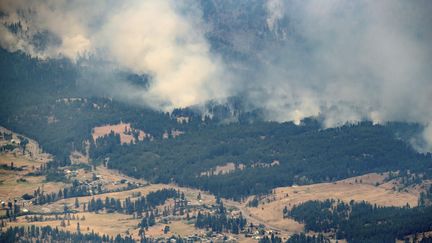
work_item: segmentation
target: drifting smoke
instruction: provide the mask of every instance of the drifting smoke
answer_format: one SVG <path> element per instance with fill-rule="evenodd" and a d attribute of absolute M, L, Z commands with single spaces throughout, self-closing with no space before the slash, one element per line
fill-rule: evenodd
<path fill-rule="evenodd" d="M 265 70 L 269 70 L 262 78 L 272 81 L 257 89 L 263 91 L 255 94 L 255 99 L 264 104 L 272 117 L 281 120 L 293 120 L 298 123 L 306 116 L 324 117 L 324 126 L 330 127 L 363 120 L 371 120 L 376 123 L 382 123 L 388 121 L 400 121 L 417 122 L 427 126 L 422 137 L 428 142 L 423 149 L 430 152 L 432 148 L 432 105 L 432 70 L 429 66 L 432 62 L 432 31 L 430 27 L 432 23 L 432 3 L 428 1 L 344 1 L 340 0 L 326 1 L 284 1 L 284 15 L 280 16 L 280 9 L 276 8 L 269 16 L 279 16 L 279 20 L 288 21 L 293 32 L 280 50 L 270 51 L 272 58 Z M 273 11 L 273 7 L 267 7 L 267 11 Z M 275 5 L 270 0 L 267 5 Z M 277 23 L 277 19 L 272 22 L 273 26 Z"/>
<path fill-rule="evenodd" d="M 282 19 L 284 15 L 284 8 L 283 1 L 281 0 L 268 0 L 266 4 L 266 9 L 268 14 L 267 19 L 267 24 L 270 30 L 274 30 L 278 20 Z"/>
<path fill-rule="evenodd" d="M 206 37 L 206 31 L 212 31 L 211 23 L 204 23 L 201 6 L 193 1 L 130 0 L 126 1 L 82 1 L 48 0 L 43 1 L 3 0 L 0 4 L 0 45 L 12 51 L 21 50 L 34 56 L 45 57 L 65 56 L 75 60 L 83 56 L 96 56 L 108 64 L 92 70 L 81 82 L 96 82 L 113 96 L 141 101 L 158 109 L 166 110 L 198 104 L 210 99 L 215 99 L 242 94 L 254 105 L 265 110 L 268 120 L 293 121 L 298 124 L 306 117 L 321 117 L 326 128 L 363 120 L 371 120 L 376 123 L 391 121 L 416 122 L 426 126 L 422 136 L 427 143 L 420 149 L 432 152 L 432 67 L 432 27 L 432 2 L 426 0 L 412 1 L 377 1 L 319 0 L 299 1 L 289 0 L 249 1 L 245 6 L 258 2 L 267 14 L 265 21 L 269 36 L 274 32 L 275 42 L 265 42 L 264 47 L 254 52 L 260 66 L 249 68 L 247 80 L 240 78 L 232 79 L 232 64 L 226 56 L 223 61 L 214 53 Z M 107 67 L 152 76 L 152 81 L 149 89 L 138 89 L 116 81 L 115 77 L 106 71 Z M 236 40 L 249 40 L 254 34 L 243 29 L 236 34 Z M 37 41 L 44 35 L 44 42 Z M 249 16 L 255 20 L 259 16 Z M 217 0 L 208 1 L 217 4 Z"/>
<path fill-rule="evenodd" d="M 2 19 L 3 24 L 0 29 L 1 39 L 0 44 L 10 50 L 22 50 L 34 56 L 47 57 L 65 56 L 74 59 L 87 55 L 96 56 L 107 64 L 95 64 L 97 68 L 89 72 L 99 76 L 100 85 L 103 90 L 111 90 L 111 95 L 115 96 L 140 98 L 145 103 L 159 109 L 169 110 L 175 107 L 184 107 L 204 102 L 209 99 L 225 96 L 226 85 L 221 87 L 217 81 L 221 77 L 222 65 L 216 56 L 211 54 L 200 25 L 200 12 L 194 7 L 181 2 L 152 0 L 146 1 L 131 0 L 127 1 L 64 1 L 13 1 L 2 1 L 0 10 L 6 14 Z M 122 69 L 141 74 L 150 74 L 154 81 L 148 90 L 136 90 L 124 84 L 118 83 L 113 85 L 112 76 L 102 75 L 108 71 L 100 71 L 101 66 Z M 36 47 L 34 39 L 41 33 L 48 33 L 58 39 L 57 43 L 43 48 Z M 22 30 L 15 34 L 5 26 L 20 23 Z M 88 76 L 84 80 L 91 80 Z"/>

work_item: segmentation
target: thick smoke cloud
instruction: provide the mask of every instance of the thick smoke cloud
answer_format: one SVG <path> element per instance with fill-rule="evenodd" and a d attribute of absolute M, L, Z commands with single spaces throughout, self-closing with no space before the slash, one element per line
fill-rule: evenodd
<path fill-rule="evenodd" d="M 257 100 L 265 103 L 271 116 L 279 120 L 293 120 L 297 122 L 308 116 L 323 116 L 325 126 L 330 127 L 350 122 L 369 120 L 379 123 L 390 121 L 401 121 L 418 122 L 427 126 L 423 135 L 428 144 L 423 148 L 430 151 L 432 143 L 431 129 L 432 113 L 432 70 L 429 65 L 432 61 L 432 48 L 430 44 L 432 40 L 432 17 L 429 13 L 432 9 L 431 1 L 317 1 L 284 1 L 284 16 L 279 15 L 281 9 L 268 7 L 269 16 L 280 16 L 279 21 L 289 22 L 291 29 L 295 29 L 281 50 L 271 52 L 273 59 L 265 69 L 269 71 L 262 77 L 272 81 L 260 88 L 265 91 L 257 93 Z M 268 5 L 274 6 L 274 1 L 269 1 Z M 277 20 L 272 21 L 273 27 Z"/>
<path fill-rule="evenodd" d="M 45 57 L 65 56 L 75 60 L 91 55 L 93 60 L 103 60 L 103 64 L 99 63 L 90 63 L 87 67 L 95 65 L 95 69 L 85 74 L 93 73 L 92 79 L 99 77 L 99 86 L 106 92 L 113 96 L 137 98 L 149 105 L 159 109 L 168 110 L 178 107 L 184 107 L 204 102 L 209 99 L 225 96 L 226 85 L 222 86 L 217 82 L 221 77 L 222 65 L 217 56 L 210 53 L 210 48 L 205 39 L 199 9 L 195 6 L 179 1 L 160 1 L 156 0 L 140 1 L 135 0 L 125 1 L 59 1 L 55 0 L 41 1 L 11 1 L 2 1 L 0 10 L 7 15 L 2 17 L 1 38 L 0 44 L 10 50 L 22 50 L 34 56 Z M 135 90 L 125 84 L 112 82 L 115 77 L 105 75 L 115 69 L 121 69 L 140 74 L 150 74 L 154 81 L 148 90 Z M 34 39 L 41 33 L 47 33 L 58 39 L 57 43 L 43 48 L 36 47 Z M 15 34 L 6 27 L 19 22 L 23 29 Z M 108 70 L 99 72 L 103 66 Z M 83 77 L 85 81 L 91 77 Z"/>
<path fill-rule="evenodd" d="M 432 45 L 432 14 L 432 2 L 425 0 L 414 1 L 390 0 L 377 1 L 319 0 L 302 1 L 298 0 L 241 1 L 242 6 L 258 3 L 267 14 L 264 25 L 268 26 L 266 36 L 252 42 L 256 32 L 262 34 L 263 29 L 240 29 L 234 39 L 255 43 L 265 40 L 252 56 L 258 60 L 253 65 L 234 63 L 225 55 L 223 60 L 215 53 L 206 37 L 207 32 L 224 33 L 205 21 L 201 6 L 194 1 L 161 1 L 157 0 L 139 1 L 85 1 L 47 0 L 43 1 L 3 0 L 0 4 L 0 45 L 12 51 L 21 50 L 35 56 L 44 57 L 65 56 L 75 60 L 90 56 L 103 61 L 87 65 L 90 71 L 84 72 L 83 83 L 93 83 L 111 95 L 130 100 L 139 101 L 158 109 L 166 110 L 202 103 L 208 100 L 241 94 L 256 107 L 264 109 L 268 119 L 280 121 L 293 121 L 299 125 L 303 118 L 312 116 L 322 118 L 325 128 L 363 120 L 371 120 L 376 123 L 391 121 L 418 122 L 426 127 L 421 137 L 427 142 L 419 149 L 432 152 Z M 116 79 L 114 70 L 126 70 L 140 74 L 148 74 L 153 77 L 149 90 L 131 86 Z M 45 38 L 45 45 L 38 45 L 41 32 Z M 246 75 L 236 75 L 235 66 L 241 66 L 241 73 Z M 242 52 L 242 46 L 236 42 L 232 46 Z M 20 21 L 19 31 L 10 27 Z M 217 5 L 218 0 L 207 0 Z M 226 16 L 220 15 L 222 23 Z M 251 20 L 260 18 L 251 15 Z"/>

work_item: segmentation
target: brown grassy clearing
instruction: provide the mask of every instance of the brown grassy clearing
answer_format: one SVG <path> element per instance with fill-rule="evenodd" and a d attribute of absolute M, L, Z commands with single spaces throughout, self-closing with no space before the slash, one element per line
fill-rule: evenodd
<path fill-rule="evenodd" d="M 311 200 L 339 199 L 343 201 L 348 202 L 352 200 L 357 201 L 367 201 L 370 203 L 385 206 L 404 206 L 408 203 L 411 207 L 417 204 L 418 192 L 396 192 L 385 187 L 387 186 L 373 186 L 377 182 L 382 182 L 385 177 L 374 173 L 358 177 L 351 178 L 333 183 L 322 183 L 303 186 L 283 187 L 275 189 L 273 194 L 266 197 L 260 200 L 260 205 L 256 208 L 247 208 L 246 211 L 253 217 L 271 225 L 290 231 L 297 232 L 302 230 L 302 225 L 290 219 L 283 219 L 282 211 L 285 206 L 289 207 Z M 362 180 L 363 183 L 355 183 L 356 178 L 358 181 Z"/>
<path fill-rule="evenodd" d="M 128 197 L 132 197 L 133 193 L 141 192 L 141 195 L 144 196 L 153 191 L 159 190 L 165 188 L 173 188 L 173 186 L 161 184 L 153 184 L 151 185 L 131 190 L 119 192 L 106 193 L 97 195 L 78 197 L 79 202 L 81 204 L 79 208 L 74 208 L 75 198 L 62 199 L 50 204 L 46 205 L 35 205 L 30 209 L 35 212 L 62 212 L 65 204 L 70 208 L 78 211 L 83 212 L 82 204 L 89 202 L 92 198 L 97 199 L 99 198 L 103 200 L 107 197 L 118 199 L 122 200 L 122 201 Z"/>
<path fill-rule="evenodd" d="M 51 160 L 52 158 L 53 157 L 49 154 L 43 152 L 38 143 L 34 140 L 21 135 L 13 132 L 5 128 L 0 126 L 0 132 L 5 133 L 12 133 L 12 139 L 17 140 L 19 140 L 18 137 L 19 136 L 25 137 L 29 141 L 27 145 L 26 144 L 26 149 L 24 155 L 24 157 L 28 159 L 29 160 L 41 162 L 45 163 Z M 11 143 L 9 141 L 1 140 L 0 141 L 0 145 Z M 16 151 L 15 154 L 19 155 L 23 155 L 21 151 L 20 152 Z"/>
<path fill-rule="evenodd" d="M 73 151 L 69 157 L 69 158 L 72 164 L 81 164 L 79 163 L 89 164 L 90 159 L 89 158 L 89 157 L 85 155 L 78 151 Z"/>
<path fill-rule="evenodd" d="M 172 221 L 167 224 L 163 224 L 159 223 L 154 226 L 151 227 L 144 233 L 148 236 L 156 238 L 159 237 L 169 237 L 173 235 L 188 236 L 196 234 L 200 235 L 204 234 L 204 230 L 195 229 L 194 224 L 188 224 L 187 222 L 183 221 Z M 166 234 L 165 235 L 163 231 L 166 225 L 170 227 L 170 231 Z M 140 229 L 136 229 L 132 231 L 131 230 L 131 234 L 137 236 Z"/>
<path fill-rule="evenodd" d="M 121 123 L 117 124 L 111 125 L 106 125 L 93 128 L 92 137 L 95 142 L 97 138 L 102 137 L 109 134 L 109 133 L 113 132 L 120 135 L 120 139 L 121 143 L 126 144 L 128 144 L 136 142 L 135 139 L 132 134 L 131 131 L 135 130 L 139 132 L 138 137 L 139 140 L 143 140 L 148 137 L 149 137 L 150 139 L 151 135 L 147 134 L 143 131 L 137 129 L 133 129 L 130 124 L 131 123 Z"/>
<path fill-rule="evenodd" d="M 132 229 L 137 228 L 139 221 L 138 219 L 133 219 L 131 215 L 120 214 L 116 213 L 109 214 L 103 213 L 98 214 L 86 212 L 75 214 L 81 219 L 83 215 L 86 219 L 84 220 L 69 220 L 70 224 L 65 227 L 61 227 L 61 220 L 54 220 L 38 222 L 27 222 L 24 216 L 18 217 L 16 222 L 8 223 L 8 226 L 28 226 L 32 225 L 39 226 L 46 226 L 57 227 L 62 230 L 73 232 L 77 232 L 77 224 L 79 221 L 80 227 L 80 231 L 84 233 L 93 231 L 102 234 L 106 234 L 114 237 L 118 234 L 124 235 L 128 230 L 132 232 Z M 65 220 L 65 221 L 67 225 L 67 220 Z"/>
<path fill-rule="evenodd" d="M 53 192 L 64 186 L 64 183 L 53 183 L 55 182 L 44 183 L 45 176 L 27 176 L 25 175 L 36 170 L 40 165 L 46 162 L 30 160 L 24 156 L 20 155 L 16 156 L 10 153 L 2 153 L 0 156 L 0 164 L 5 164 L 10 166 L 12 161 L 15 167 L 27 166 L 24 170 L 20 171 L 6 170 L 0 170 L 0 199 L 6 201 L 13 198 L 20 198 L 24 193 L 32 194 L 39 187 L 43 188 L 45 192 Z M 16 181 L 21 178 L 26 181 Z"/>

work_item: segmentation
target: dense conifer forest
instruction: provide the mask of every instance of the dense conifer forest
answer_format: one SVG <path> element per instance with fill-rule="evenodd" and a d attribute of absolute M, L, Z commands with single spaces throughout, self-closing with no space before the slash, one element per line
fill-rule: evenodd
<path fill-rule="evenodd" d="M 168 1 L 152 0 L 94 1 L 0 0 L 0 242 L 98 242 L 102 243 L 157 242 L 177 242 L 346 243 L 432 243 L 432 101 L 432 14 L 432 1 L 361 1 L 225 0 Z"/>
<path fill-rule="evenodd" d="M 77 81 L 79 74 L 77 65 L 62 59 L 39 60 L 18 52 L 13 54 L 0 49 L 0 81 L 2 98 L 0 124 L 37 140 L 46 151 L 55 155 L 53 167 L 70 164 L 69 155 L 72 150 L 86 152 L 86 141 L 90 143 L 89 156 L 96 165 L 109 158 L 108 167 L 119 170 L 128 175 L 158 183 L 173 182 L 206 190 L 220 196 L 238 200 L 249 195 L 267 193 L 274 187 L 332 181 L 371 172 L 408 171 L 419 174 L 424 179 L 431 177 L 432 161 L 431 154 L 419 154 L 403 139 L 420 130 L 417 124 L 391 123 L 384 125 L 374 125 L 368 122 L 323 130 L 318 119 L 305 119 L 300 127 L 291 122 L 283 123 L 263 121 L 258 111 L 243 111 L 240 99 L 232 98 L 229 105 L 209 104 L 214 118 L 204 117 L 192 108 L 176 109 L 170 114 L 105 98 L 91 96 L 82 89 Z M 120 123 L 129 122 L 134 127 L 152 135 L 154 140 L 145 140 L 130 145 L 120 144 L 118 135 L 111 134 L 93 141 L 91 133 L 95 126 Z M 239 168 L 224 175 L 201 174 L 232 161 Z M 172 130 L 178 130 L 186 133 L 175 138 L 162 139 L 162 134 Z M 190 116 L 189 123 L 179 123 L 175 120 L 180 116 Z M 227 123 L 227 118 L 235 118 L 236 122 Z M 58 122 L 48 122 L 49 117 L 54 117 Z"/>
<path fill-rule="evenodd" d="M 419 237 L 418 235 L 432 230 L 432 206 L 404 207 L 385 207 L 373 205 L 366 202 L 354 202 L 346 203 L 329 199 L 324 201 L 309 201 L 295 206 L 290 210 L 285 210 L 285 215 L 305 224 L 305 230 L 308 231 L 331 233 L 335 234 L 336 239 L 345 239 L 349 242 L 395 242 L 396 239 L 403 240 L 407 236 L 414 235 L 414 238 L 420 239 L 425 237 Z"/>

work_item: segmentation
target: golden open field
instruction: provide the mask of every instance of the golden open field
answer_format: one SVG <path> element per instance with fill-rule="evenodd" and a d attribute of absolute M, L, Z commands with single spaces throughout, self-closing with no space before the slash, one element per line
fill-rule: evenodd
<path fill-rule="evenodd" d="M 303 231 L 303 225 L 291 219 L 283 218 L 282 211 L 285 206 L 290 207 L 309 200 L 323 200 L 331 198 L 348 202 L 352 200 L 357 201 L 367 201 L 373 204 L 385 206 L 416 206 L 419 193 L 418 188 L 406 188 L 402 190 L 395 190 L 396 181 L 385 181 L 387 174 L 380 175 L 373 173 L 330 183 L 323 183 L 301 186 L 282 187 L 274 189 L 273 193 L 259 198 L 259 206 L 255 208 L 247 207 L 247 203 L 253 196 L 243 202 L 236 202 L 229 200 L 224 200 L 225 206 L 240 211 L 249 222 L 257 225 L 262 223 L 270 230 L 275 230 L 279 232 L 282 239 L 286 240 L 291 234 Z M 62 199 L 49 204 L 41 205 L 32 205 L 27 200 L 22 206 L 32 212 L 41 213 L 63 212 L 65 204 L 68 208 L 75 210 L 74 219 L 65 220 L 66 226 L 61 226 L 63 214 L 54 220 L 53 215 L 47 216 L 47 220 L 40 222 L 30 222 L 23 216 L 18 217 L 16 222 L 9 222 L 8 226 L 23 225 L 32 225 L 57 227 L 76 232 L 78 222 L 81 232 L 96 232 L 100 234 L 106 234 L 114 237 L 118 234 L 131 236 L 138 240 L 138 225 L 141 219 L 135 219 L 130 215 L 101 211 L 97 213 L 84 211 L 82 206 L 93 198 L 103 200 L 107 197 L 124 200 L 128 197 L 134 198 L 139 192 L 143 197 L 150 192 L 166 188 L 173 188 L 184 193 L 190 205 L 202 206 L 215 204 L 215 197 L 208 193 L 195 189 L 178 186 L 174 184 L 150 184 L 143 180 L 129 177 L 100 165 L 92 170 L 78 169 L 72 178 L 81 181 L 93 181 L 93 177 L 97 175 L 98 181 L 103 183 L 106 190 L 123 189 L 123 191 L 106 193 L 90 196 L 78 197 L 80 207 L 74 208 L 76 198 Z M 56 192 L 71 185 L 58 182 L 45 182 L 45 176 L 29 176 L 28 173 L 37 171 L 39 167 L 47 162 L 50 157 L 40 151 L 33 154 L 12 152 L 0 154 L 0 164 L 17 167 L 22 167 L 22 170 L 0 169 L 0 199 L 5 202 L 9 200 L 18 199 L 25 193 L 31 194 L 38 188 L 42 188 L 45 193 Z M 165 223 L 159 222 L 147 230 L 146 235 L 154 237 L 165 237 L 173 235 L 189 236 L 194 235 L 204 235 L 206 231 L 195 229 L 193 222 L 181 217 L 172 219 Z M 118 183 L 122 179 L 139 186 L 138 188 L 124 191 L 125 183 Z M 252 238 L 247 238 L 243 235 L 237 236 L 231 235 L 237 242 L 250 242 Z M 173 206 L 173 200 L 168 200 L 160 209 Z M 166 225 L 171 229 L 166 235 L 163 231 Z M 195 215 L 198 211 L 191 211 L 191 215 Z M 33 141 L 33 145 L 37 147 L 37 143 Z M 83 155 L 73 154 L 78 157 Z M 201 199 L 197 200 L 200 193 Z"/>
<path fill-rule="evenodd" d="M 407 204 L 414 207 L 417 203 L 418 195 L 418 191 L 398 192 L 390 189 L 387 183 L 382 184 L 378 186 L 374 186 L 376 182 L 383 183 L 384 176 L 373 173 L 362 176 L 351 178 L 333 183 L 322 183 L 303 186 L 282 187 L 274 189 L 274 193 L 265 197 L 260 200 L 260 205 L 256 208 L 245 208 L 245 213 L 247 213 L 252 217 L 266 224 L 289 231 L 298 232 L 303 230 L 302 225 L 290 219 L 284 219 L 282 212 L 285 205 L 289 208 L 295 205 L 311 200 L 323 200 L 331 198 L 349 202 L 352 200 L 357 201 L 367 201 L 370 203 L 385 206 L 404 206 Z"/>

